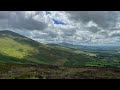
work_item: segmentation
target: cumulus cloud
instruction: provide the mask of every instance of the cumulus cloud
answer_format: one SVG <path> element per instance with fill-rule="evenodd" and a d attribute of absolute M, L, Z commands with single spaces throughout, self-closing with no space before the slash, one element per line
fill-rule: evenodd
<path fill-rule="evenodd" d="M 71 14 L 69 16 L 69 18 L 75 20 L 76 21 L 80 21 L 84 23 L 86 23 L 90 21 L 92 21 L 99 25 L 100 26 L 105 28 L 109 28 L 111 26 L 117 25 L 116 24 L 119 14 L 118 16 L 118 12 L 114 11 L 70 11 L 67 13 Z"/>
<path fill-rule="evenodd" d="M 53 43 L 66 42 L 74 44 L 89 43 L 114 43 L 120 41 L 120 12 L 118 11 L 0 11 L 0 28 L 1 30 L 5 29 L 9 30 L 14 31 L 28 37 L 43 43 Z"/>
<path fill-rule="evenodd" d="M 10 12 L 8 11 L 0 11 L 0 19 L 8 19 L 9 15 Z"/>
<path fill-rule="evenodd" d="M 13 12 L 15 13 L 10 16 L 8 24 L 13 28 L 21 29 L 34 30 L 42 30 L 47 27 L 47 24 L 43 22 L 38 21 L 33 19 L 34 16 L 30 15 L 29 17 L 26 17 L 24 11 L 23 13 L 19 12 Z"/>
<path fill-rule="evenodd" d="M 111 37 L 120 37 L 120 33 L 115 33 L 110 36 Z"/>
<path fill-rule="evenodd" d="M 88 30 L 94 33 L 96 33 L 100 31 L 101 31 L 101 29 L 97 27 L 93 26 L 91 27 L 89 27 Z"/>

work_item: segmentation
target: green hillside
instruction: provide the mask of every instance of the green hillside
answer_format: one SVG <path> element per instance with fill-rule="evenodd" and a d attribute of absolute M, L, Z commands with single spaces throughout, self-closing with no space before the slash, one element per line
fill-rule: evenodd
<path fill-rule="evenodd" d="M 33 40 L 18 34 L 11 31 L 7 31 L 8 30 L 4 31 L 0 31 L 0 62 L 3 63 L 12 63 L 29 64 L 44 64 L 59 65 L 76 66 L 81 66 L 85 65 L 85 64 L 93 59 L 92 57 L 96 55 L 94 54 L 85 52 L 73 49 L 63 47 L 59 46 L 52 46 L 39 43 Z"/>
<path fill-rule="evenodd" d="M 119 79 L 120 77 L 120 72 L 119 67 L 120 69 L 120 65 L 119 54 L 117 57 L 115 53 L 108 55 L 108 53 L 107 52 L 103 53 L 103 52 L 96 53 L 92 53 L 85 51 L 75 49 L 71 48 L 67 48 L 62 46 L 56 45 L 48 45 L 37 42 L 31 39 L 18 34 L 10 31 L 0 31 L 0 79 Z"/>

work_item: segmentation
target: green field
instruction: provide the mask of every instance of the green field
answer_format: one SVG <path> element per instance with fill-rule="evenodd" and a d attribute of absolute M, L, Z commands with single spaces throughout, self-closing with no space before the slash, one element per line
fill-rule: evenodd
<path fill-rule="evenodd" d="M 0 38 L 0 53 L 8 56 L 15 57 L 19 59 L 22 59 L 26 56 L 31 55 L 29 54 L 36 51 L 35 48 L 32 47 L 28 45 L 24 44 L 22 44 L 8 37 L 2 37 L 4 38 Z"/>

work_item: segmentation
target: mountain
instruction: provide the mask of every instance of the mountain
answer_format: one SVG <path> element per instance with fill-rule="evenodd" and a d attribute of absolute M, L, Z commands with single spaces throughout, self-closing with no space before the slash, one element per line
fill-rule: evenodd
<path fill-rule="evenodd" d="M 106 78 L 110 79 L 120 78 L 120 58 L 119 51 L 118 55 L 113 52 L 100 52 L 96 54 L 81 50 L 70 48 L 66 48 L 69 46 L 76 46 L 74 45 L 68 45 L 66 42 L 64 48 L 62 45 L 54 44 L 48 44 L 48 45 L 40 43 L 31 39 L 11 31 L 5 30 L 4 31 L 0 31 L 0 79 L 98 79 L 106 79 Z"/>
<path fill-rule="evenodd" d="M 116 45 L 108 44 L 104 45 L 104 44 L 97 45 L 87 44 L 75 45 L 63 42 L 64 43 L 59 43 L 55 45 L 58 45 L 69 48 L 78 49 L 83 51 L 92 52 L 90 53 L 95 52 L 100 52 L 103 51 L 101 52 L 108 51 L 120 51 L 120 45 Z"/>
<path fill-rule="evenodd" d="M 40 43 L 24 36 L 18 34 L 14 32 L 6 30 L 2 31 L 0 31 L 0 63 L 8 63 L 31 64 L 41 64 L 58 65 L 76 66 L 81 66 L 86 64 L 88 62 L 94 59 L 92 57 L 95 55 L 85 54 L 88 52 L 84 52 L 79 50 L 68 48 L 63 47 L 58 45 L 59 46 L 48 45 Z"/>
<path fill-rule="evenodd" d="M 71 48 L 78 49 L 81 47 L 85 47 L 82 45 L 75 45 L 64 42 L 60 43 L 58 43 L 58 45 Z"/>
<path fill-rule="evenodd" d="M 59 46 L 66 48 L 70 48 L 68 49 L 74 50 L 80 52 L 80 54 L 83 54 L 91 56 L 97 56 L 95 55 L 97 54 L 88 52 L 90 47 L 89 46 L 79 45 L 75 45 L 63 42 L 61 43 L 55 44 L 51 43 L 46 45 L 57 46 L 61 47 Z"/>
<path fill-rule="evenodd" d="M 84 50 L 84 51 L 92 47 L 88 45 L 81 45 L 83 44 L 79 45 L 74 45 L 69 43 L 63 42 L 62 43 L 54 44 L 50 44 L 53 45 L 58 45 L 69 48 L 76 49 Z"/>

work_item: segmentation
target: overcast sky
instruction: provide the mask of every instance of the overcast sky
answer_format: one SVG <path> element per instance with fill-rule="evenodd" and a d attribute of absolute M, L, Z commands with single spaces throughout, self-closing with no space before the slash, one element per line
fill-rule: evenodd
<path fill-rule="evenodd" d="M 38 41 L 42 43 L 56 43 L 65 42 L 73 44 L 84 44 L 82 43 L 93 44 L 119 44 L 120 40 L 120 12 L 118 11 L 0 11 L 0 30 L 10 30 L 18 33 L 33 39 Z"/>

